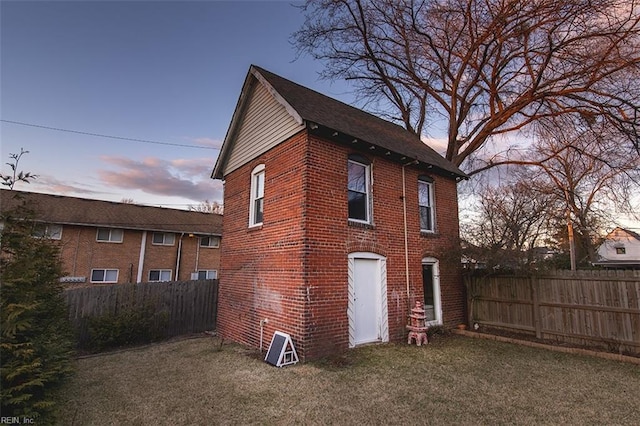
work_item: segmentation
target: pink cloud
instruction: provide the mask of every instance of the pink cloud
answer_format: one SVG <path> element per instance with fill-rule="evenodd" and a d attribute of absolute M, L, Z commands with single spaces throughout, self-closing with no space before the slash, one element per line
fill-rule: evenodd
<path fill-rule="evenodd" d="M 112 187 L 137 190 L 156 195 L 182 197 L 198 202 L 205 200 L 222 200 L 222 182 L 210 180 L 210 175 L 214 159 L 179 159 L 168 161 L 152 157 L 148 157 L 141 160 L 135 160 L 123 157 L 112 157 L 102 156 L 102 161 L 116 168 L 116 170 L 98 170 L 98 175 L 101 181 Z"/>

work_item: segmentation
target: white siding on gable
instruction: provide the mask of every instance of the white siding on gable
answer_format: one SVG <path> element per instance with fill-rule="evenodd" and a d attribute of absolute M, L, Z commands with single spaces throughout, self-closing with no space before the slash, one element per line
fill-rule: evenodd
<path fill-rule="evenodd" d="M 253 85 L 247 100 L 246 109 L 242 121 L 239 125 L 233 146 L 223 174 L 226 175 L 267 151 L 301 130 L 305 127 L 296 121 L 287 111 L 284 106 L 277 101 L 262 84 L 256 81 Z"/>
<path fill-rule="evenodd" d="M 606 237 L 606 239 L 602 245 L 598 249 L 598 254 L 603 260 L 614 261 L 640 261 L 640 240 L 621 229 L 616 229 Z M 623 252 L 618 253 L 616 249 L 622 249 Z"/>

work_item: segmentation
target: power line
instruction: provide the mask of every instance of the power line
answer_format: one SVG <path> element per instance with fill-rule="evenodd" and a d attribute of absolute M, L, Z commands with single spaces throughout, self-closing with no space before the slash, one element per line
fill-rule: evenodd
<path fill-rule="evenodd" d="M 210 149 L 214 150 L 219 148 L 194 145 L 183 144 L 163 142 L 140 139 L 123 137 L 108 135 L 94 133 L 75 130 L 65 129 L 29 123 L 0 119 L 1 122 L 45 129 L 50 130 L 73 133 L 92 136 L 114 139 L 145 143 L 173 146 L 192 148 L 205 149 Z"/>

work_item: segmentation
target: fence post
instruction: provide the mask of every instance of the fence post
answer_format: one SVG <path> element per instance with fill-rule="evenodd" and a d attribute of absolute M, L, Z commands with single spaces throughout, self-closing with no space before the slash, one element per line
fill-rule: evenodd
<path fill-rule="evenodd" d="M 530 285 L 532 302 L 533 315 L 533 319 L 535 330 L 536 338 L 540 339 L 541 337 L 540 311 L 538 292 L 539 281 L 535 276 L 531 276 L 529 281 Z"/>

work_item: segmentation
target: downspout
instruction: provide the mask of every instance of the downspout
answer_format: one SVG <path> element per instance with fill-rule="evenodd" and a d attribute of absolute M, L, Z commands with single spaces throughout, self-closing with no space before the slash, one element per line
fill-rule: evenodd
<path fill-rule="evenodd" d="M 409 260 L 408 245 L 408 229 L 407 220 L 406 197 L 406 185 L 405 170 L 406 166 L 417 164 L 420 163 L 416 160 L 414 160 L 402 166 L 402 190 L 403 210 L 404 240 L 405 262 L 405 267 L 406 287 L 408 308 L 411 309 L 410 286 Z"/>
<path fill-rule="evenodd" d="M 179 279 L 179 275 L 181 256 L 182 240 L 184 236 L 184 232 L 183 232 L 180 237 L 178 246 L 177 250 L 176 271 L 174 278 L 177 282 Z"/>
<path fill-rule="evenodd" d="M 136 282 L 138 283 L 142 282 L 142 279 L 144 263 L 146 250 L 146 245 L 147 231 L 145 230 L 142 234 L 140 250 L 138 268 Z"/>

